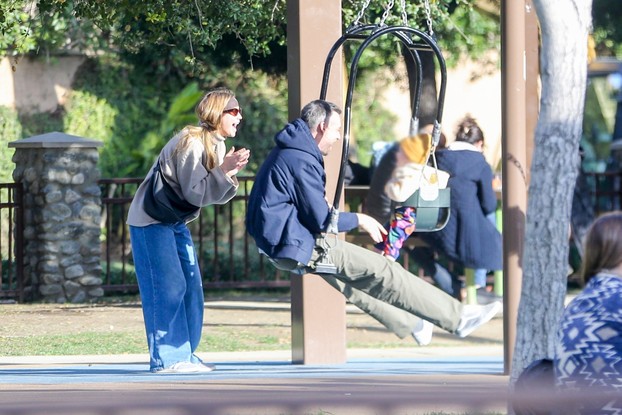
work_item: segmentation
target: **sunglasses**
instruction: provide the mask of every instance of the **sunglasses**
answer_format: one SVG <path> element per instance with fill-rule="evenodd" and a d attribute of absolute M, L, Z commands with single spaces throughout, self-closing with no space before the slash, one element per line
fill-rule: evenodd
<path fill-rule="evenodd" d="M 236 116 L 242 113 L 242 110 L 239 108 L 231 108 L 233 109 L 228 109 L 223 111 L 223 113 L 227 113 L 230 114 L 235 117 Z"/>

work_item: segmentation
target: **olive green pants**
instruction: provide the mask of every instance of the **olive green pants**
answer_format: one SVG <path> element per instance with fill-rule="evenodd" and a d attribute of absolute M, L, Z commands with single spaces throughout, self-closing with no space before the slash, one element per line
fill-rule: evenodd
<path fill-rule="evenodd" d="M 441 290 L 407 271 L 398 263 L 365 248 L 335 238 L 330 240 L 328 248 L 325 241 L 319 240 L 310 262 L 306 268 L 288 259 L 272 260 L 278 268 L 290 270 L 299 274 L 316 273 L 317 262 L 328 262 L 336 267 L 333 273 L 317 273 L 332 286 L 344 294 L 348 301 L 367 313 L 401 338 L 410 334 L 422 318 L 449 332 L 453 333 L 458 327 L 463 304 Z"/>

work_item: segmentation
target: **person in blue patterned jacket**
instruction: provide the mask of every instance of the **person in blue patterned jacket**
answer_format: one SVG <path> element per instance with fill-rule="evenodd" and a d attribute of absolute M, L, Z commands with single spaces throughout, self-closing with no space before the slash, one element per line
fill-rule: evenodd
<path fill-rule="evenodd" d="M 584 241 L 584 259 L 581 273 L 586 285 L 579 295 L 572 300 L 565 310 L 559 324 L 555 346 L 554 368 L 557 389 L 564 396 L 572 397 L 574 404 L 572 410 L 582 414 L 622 414 L 622 211 L 617 211 L 601 215 L 591 226 Z"/>

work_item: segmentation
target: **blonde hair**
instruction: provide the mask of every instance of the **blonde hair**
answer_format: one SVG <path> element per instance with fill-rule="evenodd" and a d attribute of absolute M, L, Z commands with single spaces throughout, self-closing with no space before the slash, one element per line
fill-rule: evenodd
<path fill-rule="evenodd" d="M 195 111 L 199 121 L 199 126 L 191 125 L 186 126 L 182 132 L 182 137 L 175 150 L 175 153 L 180 152 L 188 148 L 193 140 L 197 139 L 201 140 L 207 156 L 205 162 L 205 166 L 209 171 L 218 165 L 218 157 L 214 150 L 214 143 L 221 134 L 220 127 L 223 111 L 230 100 L 234 97 L 234 93 L 229 89 L 224 87 L 220 87 L 207 92 L 196 106 Z"/>

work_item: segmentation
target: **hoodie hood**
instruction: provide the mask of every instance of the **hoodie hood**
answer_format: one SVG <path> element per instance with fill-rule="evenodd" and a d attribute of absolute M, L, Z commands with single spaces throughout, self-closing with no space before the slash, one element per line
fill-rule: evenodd
<path fill-rule="evenodd" d="M 276 135 L 274 139 L 277 146 L 281 149 L 291 149 L 301 151 L 311 155 L 320 162 L 323 167 L 324 163 L 323 157 L 306 123 L 302 119 L 298 118 L 288 125 Z"/>

